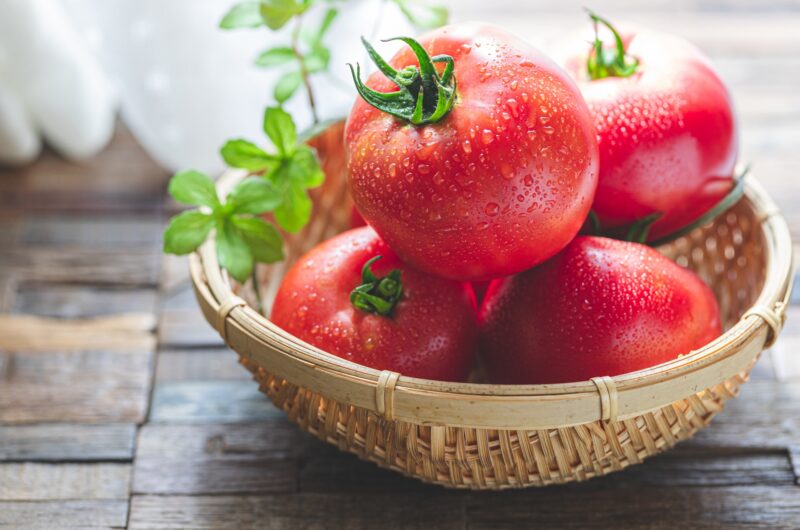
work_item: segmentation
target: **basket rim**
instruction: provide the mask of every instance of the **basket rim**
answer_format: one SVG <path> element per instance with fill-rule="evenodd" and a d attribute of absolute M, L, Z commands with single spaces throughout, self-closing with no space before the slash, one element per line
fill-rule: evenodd
<path fill-rule="evenodd" d="M 561 427 L 609 418 L 598 383 L 592 380 L 558 384 L 536 385 L 504 385 L 446 382 L 399 376 L 387 393 L 385 372 L 353 363 L 323 351 L 283 331 L 251 307 L 229 301 L 237 299 L 227 274 L 218 264 L 213 239 L 190 256 L 190 273 L 197 297 L 206 319 L 219 331 L 234 350 L 294 384 L 342 402 L 366 408 L 387 417 L 422 424 L 491 428 L 532 428 Z M 777 332 L 763 319 L 745 315 L 721 336 L 701 348 L 672 361 L 610 378 L 618 414 L 615 419 L 626 419 L 664 406 L 716 385 L 745 370 Z M 764 284 L 753 306 L 781 312 L 790 298 L 794 266 L 793 247 L 788 227 L 778 208 L 760 184 L 751 176 L 746 176 L 744 200 L 748 201 L 760 221 L 765 243 L 766 276 Z M 224 174 L 217 185 L 221 193 L 244 176 L 243 172 L 234 171 Z M 392 413 L 387 415 L 387 402 Z"/>

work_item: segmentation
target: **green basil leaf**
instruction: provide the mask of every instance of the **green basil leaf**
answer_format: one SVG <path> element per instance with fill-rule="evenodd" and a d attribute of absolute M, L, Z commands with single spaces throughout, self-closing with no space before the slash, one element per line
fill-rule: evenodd
<path fill-rule="evenodd" d="M 310 218 L 312 207 L 312 202 L 305 190 L 301 186 L 291 185 L 287 187 L 283 198 L 283 202 L 274 211 L 276 219 L 280 226 L 290 232 L 296 232 L 303 228 L 308 222 Z"/>
<path fill-rule="evenodd" d="M 264 67 L 271 67 L 288 63 L 296 60 L 297 58 L 292 48 L 288 47 L 276 47 L 264 51 L 256 58 L 255 63 L 257 66 Z"/>
<path fill-rule="evenodd" d="M 279 79 L 274 88 L 273 94 L 276 101 L 281 104 L 288 100 L 296 93 L 300 86 L 303 78 L 299 72 L 287 72 Z"/>
<path fill-rule="evenodd" d="M 261 0 L 260 9 L 261 16 L 264 22 L 270 29 L 275 30 L 279 29 L 285 25 L 290 19 L 296 15 L 304 12 L 309 7 L 304 3 L 300 3 L 294 0 Z"/>
<path fill-rule="evenodd" d="M 271 141 L 281 156 L 287 157 L 294 153 L 297 147 L 297 135 L 296 128 L 291 116 L 285 111 L 279 107 L 269 107 L 265 109 L 263 126 L 264 132 Z"/>
<path fill-rule="evenodd" d="M 246 169 L 250 171 L 256 171 L 269 170 L 279 163 L 276 157 L 267 153 L 251 142 L 241 139 L 228 140 L 220 151 L 222 157 L 228 166 L 236 168 Z"/>
<path fill-rule="evenodd" d="M 305 188 L 314 188 L 324 183 L 325 175 L 313 150 L 305 145 L 301 145 L 292 157 L 288 165 L 289 178 L 295 183 L 300 185 Z"/>
<path fill-rule="evenodd" d="M 223 29 L 250 28 L 258 27 L 264 25 L 264 21 L 260 13 L 258 1 L 245 1 L 234 5 L 224 16 L 220 22 L 219 27 Z"/>
<path fill-rule="evenodd" d="M 195 170 L 187 170 L 176 173 L 170 181 L 168 188 L 169 193 L 176 201 L 187 204 L 199 206 L 206 206 L 213 209 L 218 208 L 220 204 L 213 181 L 205 174 Z"/>
<path fill-rule="evenodd" d="M 192 210 L 183 212 L 172 218 L 164 233 L 163 249 L 165 253 L 180 255 L 184 255 L 192 252 L 198 248 L 206 239 L 210 231 L 214 226 L 214 220 L 212 216 L 196 210 Z"/>
<path fill-rule="evenodd" d="M 217 256 L 221 266 L 227 270 L 237 281 L 242 282 L 246 281 L 253 269 L 253 256 L 248 245 L 240 233 L 235 227 L 230 220 L 225 220 L 217 223 L 216 245 L 217 251 Z"/>
<path fill-rule="evenodd" d="M 408 20 L 417 27 L 425 29 L 432 29 L 440 27 L 446 24 L 449 16 L 447 8 L 442 6 L 430 5 L 424 0 L 393 0 Z"/>
<path fill-rule="evenodd" d="M 283 241 L 281 235 L 273 225 L 258 217 L 242 217 L 236 216 L 231 220 L 248 245 L 253 256 L 257 262 L 268 263 L 274 263 L 280 261 L 284 258 L 283 249 Z"/>
<path fill-rule="evenodd" d="M 282 201 L 282 195 L 281 191 L 277 189 L 268 181 L 261 177 L 249 177 L 236 185 L 227 196 L 226 204 L 230 206 L 232 212 L 242 214 L 260 214 L 265 212 L 274 210 Z"/>

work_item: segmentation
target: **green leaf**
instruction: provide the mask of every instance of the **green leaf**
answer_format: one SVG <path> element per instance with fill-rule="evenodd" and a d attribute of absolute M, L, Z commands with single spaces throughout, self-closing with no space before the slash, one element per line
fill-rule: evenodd
<path fill-rule="evenodd" d="M 278 107 L 269 107 L 265 109 L 263 127 L 265 133 L 282 157 L 287 157 L 294 153 L 297 147 L 297 135 L 296 128 L 291 116 L 285 111 Z"/>
<path fill-rule="evenodd" d="M 279 162 L 275 156 L 267 153 L 251 142 L 241 139 L 228 140 L 221 149 L 221 156 L 229 167 L 246 169 L 250 171 L 259 171 L 273 169 Z"/>
<path fill-rule="evenodd" d="M 313 150 L 306 145 L 302 145 L 292 157 L 290 162 L 287 166 L 290 180 L 294 183 L 299 184 L 305 188 L 314 188 L 324 183 L 325 175 Z"/>
<path fill-rule="evenodd" d="M 255 63 L 257 66 L 264 67 L 271 67 L 288 63 L 297 59 L 294 51 L 291 47 L 287 47 L 275 47 L 264 51 L 256 58 Z"/>
<path fill-rule="evenodd" d="M 227 270 L 238 282 L 244 282 L 250 275 L 253 269 L 253 256 L 246 241 L 230 220 L 224 220 L 217 224 L 216 244 L 217 252 L 217 256 L 221 266 Z"/>
<path fill-rule="evenodd" d="M 260 13 L 258 1 L 246 1 L 234 5 L 224 16 L 220 22 L 219 27 L 223 29 L 250 28 L 258 27 L 264 25 L 264 21 Z"/>
<path fill-rule="evenodd" d="M 319 44 L 311 50 L 304 58 L 304 63 L 306 68 L 309 73 L 314 73 L 326 70 L 328 67 L 330 60 L 330 50 L 322 44 Z"/>
<path fill-rule="evenodd" d="M 178 255 L 184 255 L 194 251 L 205 241 L 210 231 L 214 226 L 214 220 L 212 216 L 196 210 L 192 210 L 183 212 L 172 218 L 164 233 L 163 252 Z"/>
<path fill-rule="evenodd" d="M 283 249 L 283 241 L 280 234 L 273 225 L 257 217 L 237 217 L 233 217 L 233 223 L 247 244 L 254 258 L 257 262 L 268 263 L 272 263 L 280 261 L 284 258 Z"/>
<path fill-rule="evenodd" d="M 227 196 L 226 204 L 230 206 L 232 212 L 242 214 L 260 214 L 265 212 L 274 210 L 282 201 L 282 193 L 277 189 L 268 181 L 261 177 L 249 177 L 236 185 Z"/>
<path fill-rule="evenodd" d="M 442 6 L 430 5 L 424 0 L 393 0 L 408 20 L 417 27 L 425 29 L 432 29 L 440 27 L 446 24 L 449 16 L 447 8 Z"/>
<path fill-rule="evenodd" d="M 307 224 L 310 218 L 312 207 L 312 202 L 303 188 L 299 186 L 289 185 L 284 195 L 283 202 L 275 210 L 275 217 L 281 227 L 290 232 L 297 232 Z"/>
<path fill-rule="evenodd" d="M 314 30 L 310 28 L 302 33 L 302 39 L 308 47 L 313 48 L 319 45 L 330 27 L 333 21 L 338 14 L 338 10 L 334 8 L 329 8 L 326 12 L 318 28 Z"/>
<path fill-rule="evenodd" d="M 260 9 L 261 16 L 265 24 L 272 30 L 276 30 L 282 27 L 293 17 L 304 12 L 308 7 L 307 3 L 293 0 L 261 0 Z"/>
<path fill-rule="evenodd" d="M 186 204 L 201 206 L 206 206 L 213 209 L 219 208 L 220 204 L 213 181 L 205 174 L 195 170 L 187 170 L 176 173 L 170 181 L 168 188 L 169 194 L 177 201 Z"/>
<path fill-rule="evenodd" d="M 287 72 L 279 79 L 274 88 L 274 97 L 277 102 L 282 104 L 293 96 L 301 85 L 302 77 L 299 72 L 293 71 L 295 72 Z"/>

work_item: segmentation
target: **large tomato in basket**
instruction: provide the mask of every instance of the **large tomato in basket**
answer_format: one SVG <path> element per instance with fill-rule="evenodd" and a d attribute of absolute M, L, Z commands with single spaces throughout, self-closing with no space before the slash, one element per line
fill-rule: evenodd
<path fill-rule="evenodd" d="M 407 376 L 450 381 L 462 381 L 469 375 L 477 342 L 477 318 L 474 295 L 468 283 L 440 278 L 415 270 L 402 262 L 371 228 L 364 227 L 348 231 L 318 245 L 298 260 L 285 276 L 275 299 L 270 318 L 279 327 L 314 346 L 353 362 L 381 370 L 391 370 Z"/>
<path fill-rule="evenodd" d="M 401 258 L 421 270 L 448 278 L 467 280 L 489 279 L 522 271 L 553 256 L 575 236 L 587 216 L 596 186 L 598 157 L 593 125 L 585 104 L 573 80 L 552 61 L 536 49 L 499 28 L 481 24 L 458 24 L 441 28 L 416 39 L 400 38 L 407 45 L 387 63 L 364 41 L 379 71 L 370 76 L 365 85 L 355 71 L 353 76 L 360 95 L 352 109 L 345 130 L 352 194 L 360 213 Z"/>
<path fill-rule="evenodd" d="M 735 118 L 730 94 L 706 56 L 690 43 L 675 36 L 645 29 L 617 31 L 609 22 L 593 14 L 597 35 L 592 46 L 587 35 L 576 36 L 561 45 L 562 64 L 577 80 L 594 119 L 600 154 L 599 181 L 593 207 L 602 227 L 611 229 L 649 218 L 657 219 L 650 229 L 651 242 L 692 224 L 735 190 L 733 176 L 738 150 Z"/>
<path fill-rule="evenodd" d="M 498 383 L 560 383 L 587 380 L 593 377 L 617 375 L 650 367 L 676 358 L 708 343 L 721 333 L 719 309 L 713 293 L 694 273 L 672 262 L 651 248 L 640 244 L 597 237 L 579 236 L 563 251 L 551 260 L 529 271 L 493 282 L 486 293 L 481 312 L 483 358 L 491 381 Z"/>

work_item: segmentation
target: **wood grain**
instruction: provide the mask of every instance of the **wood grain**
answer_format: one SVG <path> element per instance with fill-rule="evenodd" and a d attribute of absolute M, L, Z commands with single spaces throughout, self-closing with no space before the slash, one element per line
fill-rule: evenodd
<path fill-rule="evenodd" d="M 139 247 L 157 249 L 160 245 L 162 231 L 165 225 L 160 216 L 134 214 L 122 212 L 118 212 L 112 215 L 83 215 L 45 214 L 25 216 L 19 228 L 19 243 L 28 246 L 75 246 L 95 248 L 102 247 L 120 249 L 128 247 Z"/>
<path fill-rule="evenodd" d="M 134 440 L 136 433 L 136 425 L 128 423 L 86 425 L 62 423 L 47 424 L 0 426 L 0 461 L 12 462 L 17 461 L 129 461 L 133 460 Z"/>
<path fill-rule="evenodd" d="M 119 123 L 116 128 L 114 136 L 106 149 L 92 158 L 79 162 L 67 161 L 47 148 L 35 164 L 16 169 L 0 167 L 0 206 L 9 209 L 65 211 L 159 210 L 169 174 L 147 156 L 125 126 Z"/>
<path fill-rule="evenodd" d="M 60 500 L 58 501 L 29 501 L 17 502 L 0 501 L 0 528 L 35 530 L 77 529 L 82 530 L 107 530 L 113 528 L 124 528 L 127 522 L 128 510 L 128 500 Z"/>
<path fill-rule="evenodd" d="M 296 494 L 268 496 L 134 496 L 131 505 L 130 530 L 175 529 L 259 529 L 304 530 L 329 529 L 348 530 L 372 530 L 376 528 L 398 528 L 428 530 L 432 528 L 444 530 L 464 529 L 463 496 L 453 494 L 432 498 L 419 495 L 338 495 Z"/>
<path fill-rule="evenodd" d="M 257 492 L 292 493 L 297 489 L 297 465 L 293 455 L 301 438 L 286 420 L 278 420 L 249 425 L 194 425 L 174 426 L 146 425 L 141 429 L 136 456 L 133 485 L 133 493 L 158 494 L 212 494 Z"/>
<path fill-rule="evenodd" d="M 155 343 L 155 338 L 152 333 L 155 326 L 154 315 L 143 313 L 84 319 L 65 320 L 24 315 L 0 315 L 0 349 L 7 352 L 22 351 L 32 352 L 65 351 L 76 351 L 90 349 L 122 350 L 141 349 L 153 350 Z"/>
<path fill-rule="evenodd" d="M 153 350 L 127 351 L 85 351 L 37 353 L 27 350 L 18 354 L 11 354 L 4 381 L 0 385 L 0 423 L 73 422 L 143 422 L 146 411 L 152 365 Z"/>
<path fill-rule="evenodd" d="M 177 381 L 157 383 L 154 390 L 149 421 L 165 423 L 176 423 L 193 422 L 197 423 L 218 422 L 245 422 L 283 417 L 283 413 L 279 411 L 259 392 L 256 384 L 242 381 Z"/>
<path fill-rule="evenodd" d="M 11 312 L 48 317 L 69 318 L 80 318 L 128 313 L 154 313 L 157 302 L 157 291 L 153 289 L 78 285 L 69 285 L 32 283 L 25 283 L 17 287 Z"/>
<path fill-rule="evenodd" d="M 158 328 L 158 342 L 164 346 L 177 348 L 196 347 L 218 347 L 223 346 L 223 342 L 216 330 L 208 325 L 197 307 L 189 309 L 165 310 L 160 316 Z"/>
<path fill-rule="evenodd" d="M 128 498 L 131 468 L 129 464 L 68 464 L 10 463 L 0 465 L 0 501 L 47 500 L 124 500 Z"/>
<path fill-rule="evenodd" d="M 22 249 L 9 249 L 0 254 L 0 268 L 18 277 L 20 281 L 34 282 L 79 283 L 99 285 L 155 286 L 157 282 L 158 268 L 158 256 L 155 251 L 131 249 L 96 249 L 81 247 L 26 247 Z"/>
<path fill-rule="evenodd" d="M 213 349 L 168 349 L 159 352 L 157 360 L 156 377 L 156 382 L 212 380 L 221 381 L 225 380 L 244 381 L 251 381 L 253 376 L 238 361 L 238 356 L 233 352 L 227 349 L 211 348 Z"/>
<path fill-rule="evenodd" d="M 595 529 L 608 528 L 645 529 L 672 529 L 681 527 L 696 529 L 717 529 L 796 528 L 800 517 L 800 497 L 797 486 L 772 487 L 760 486 L 676 488 L 652 486 L 648 487 L 608 488 L 599 487 L 600 480 L 595 484 L 589 483 L 541 490 L 536 492 L 514 492 L 482 494 L 471 497 L 467 505 L 467 515 L 470 529 L 490 529 L 497 530 L 528 527 L 540 529 Z"/>

